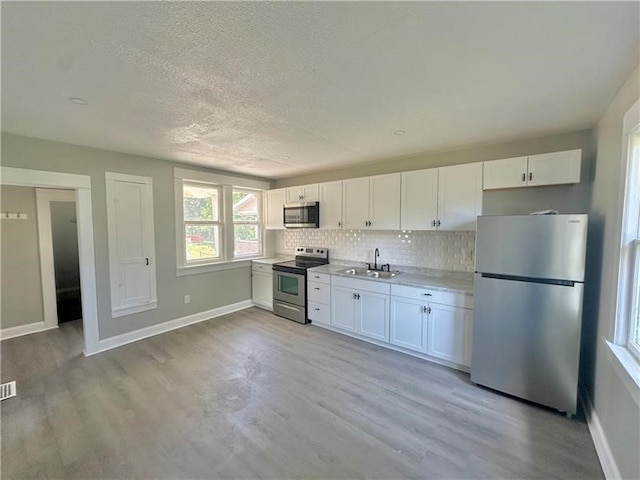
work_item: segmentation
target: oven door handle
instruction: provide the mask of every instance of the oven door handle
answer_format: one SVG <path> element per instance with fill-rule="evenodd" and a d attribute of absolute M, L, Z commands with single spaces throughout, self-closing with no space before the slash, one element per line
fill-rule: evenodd
<path fill-rule="evenodd" d="M 289 305 L 288 305 L 278 302 L 277 305 L 283 308 L 284 308 L 296 311 L 296 312 L 300 312 L 301 310 L 301 309 L 293 307 Z"/>

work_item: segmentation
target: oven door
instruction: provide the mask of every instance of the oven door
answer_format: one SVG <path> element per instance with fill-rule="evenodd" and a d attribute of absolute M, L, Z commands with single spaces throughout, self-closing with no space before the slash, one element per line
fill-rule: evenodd
<path fill-rule="evenodd" d="M 278 300 L 305 307 L 306 289 L 305 275 L 280 271 L 273 269 L 273 296 L 274 300 Z"/>

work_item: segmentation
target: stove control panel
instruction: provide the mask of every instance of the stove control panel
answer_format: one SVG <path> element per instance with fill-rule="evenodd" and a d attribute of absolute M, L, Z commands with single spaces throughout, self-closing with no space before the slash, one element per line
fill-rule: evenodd
<path fill-rule="evenodd" d="M 295 252 L 295 256 L 305 256 L 328 259 L 328 255 L 329 253 L 327 248 L 305 247 L 296 247 Z"/>

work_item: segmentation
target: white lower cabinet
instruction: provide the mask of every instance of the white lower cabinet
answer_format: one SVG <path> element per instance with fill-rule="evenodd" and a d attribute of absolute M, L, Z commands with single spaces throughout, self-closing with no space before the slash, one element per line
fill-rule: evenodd
<path fill-rule="evenodd" d="M 271 265 L 256 262 L 252 262 L 252 300 L 255 305 L 269 310 L 273 310 L 273 282 L 272 269 Z"/>
<path fill-rule="evenodd" d="M 390 330 L 390 343 L 405 348 L 424 353 L 426 352 L 426 306 L 424 302 L 412 299 L 392 296 L 391 301 Z"/>
<path fill-rule="evenodd" d="M 470 366 L 470 359 L 472 315 L 472 310 L 453 306 L 430 304 L 429 308 L 426 354 L 457 364 L 466 366 Z"/>
<path fill-rule="evenodd" d="M 331 325 L 341 329 L 356 333 L 356 320 L 357 299 L 356 294 L 352 289 L 334 286 L 331 290 L 331 302 L 332 310 Z"/>
<path fill-rule="evenodd" d="M 319 319 L 318 323 L 366 338 L 372 339 L 423 354 L 427 358 L 440 359 L 453 366 L 470 367 L 470 357 L 473 296 L 468 294 L 397 285 L 390 285 L 385 283 L 337 276 L 332 276 L 330 293 L 331 305 L 330 319 L 326 317 L 326 310 L 321 303 L 309 302 L 310 318 L 314 307 L 319 307 L 318 311 L 314 313 Z M 316 294 L 318 299 L 326 298 L 321 288 Z"/>

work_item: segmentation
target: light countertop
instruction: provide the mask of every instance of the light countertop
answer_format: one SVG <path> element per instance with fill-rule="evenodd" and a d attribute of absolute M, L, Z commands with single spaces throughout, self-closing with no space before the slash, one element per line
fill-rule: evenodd
<path fill-rule="evenodd" d="M 273 257 L 268 257 L 256 259 L 253 259 L 252 262 L 257 263 L 272 265 L 275 263 L 283 262 L 292 260 L 295 259 L 291 256 L 271 256 Z"/>
<path fill-rule="evenodd" d="M 340 271 L 353 266 L 362 266 L 355 262 L 349 264 L 335 263 L 314 267 L 308 271 L 361 279 L 370 281 L 417 287 L 427 287 L 438 290 L 449 291 L 473 295 L 473 273 L 444 271 L 445 270 L 411 268 L 411 272 L 402 272 L 402 266 L 397 268 L 401 271 L 396 277 L 387 279 L 362 277 L 349 274 L 341 274 Z"/>

